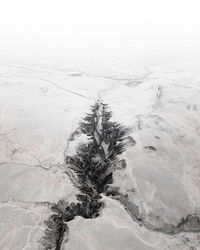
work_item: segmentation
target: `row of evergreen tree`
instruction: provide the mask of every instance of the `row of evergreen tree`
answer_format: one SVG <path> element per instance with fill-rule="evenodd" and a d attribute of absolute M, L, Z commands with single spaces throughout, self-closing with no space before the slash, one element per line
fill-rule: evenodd
<path fill-rule="evenodd" d="M 113 181 L 113 173 L 117 161 L 117 157 L 125 150 L 123 141 L 127 129 L 117 122 L 111 122 L 112 113 L 109 109 L 108 105 L 99 101 L 97 101 L 91 108 L 90 112 L 85 116 L 80 124 L 80 131 L 88 136 L 88 143 L 79 145 L 75 155 L 71 157 L 67 157 L 66 164 L 69 169 L 73 171 L 75 179 L 73 183 L 77 183 L 76 187 L 78 188 L 80 192 L 77 196 L 77 203 L 73 203 L 69 204 L 64 201 L 60 201 L 52 206 L 54 213 L 46 222 L 48 228 L 47 229 L 45 235 L 42 240 L 42 244 L 48 249 L 54 249 L 59 250 L 60 248 L 64 233 L 68 230 L 66 222 L 70 221 L 76 216 L 81 216 L 85 218 L 93 218 L 98 217 L 103 206 L 103 202 L 101 202 L 101 194 L 106 192 L 109 186 Z"/>

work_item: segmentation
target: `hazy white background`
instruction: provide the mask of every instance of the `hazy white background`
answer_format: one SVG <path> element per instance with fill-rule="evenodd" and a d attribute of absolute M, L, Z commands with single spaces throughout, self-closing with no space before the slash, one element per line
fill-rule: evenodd
<path fill-rule="evenodd" d="M 200 41 L 200 0 L 108 0 L 0 0 L 0 54 L 1 58 L 5 57 L 18 58 L 34 58 L 38 57 L 65 58 L 76 60 L 89 60 L 93 61 L 114 60 L 130 60 L 155 61 L 173 59 L 197 58 L 200 57 L 200 51 L 199 47 Z"/>

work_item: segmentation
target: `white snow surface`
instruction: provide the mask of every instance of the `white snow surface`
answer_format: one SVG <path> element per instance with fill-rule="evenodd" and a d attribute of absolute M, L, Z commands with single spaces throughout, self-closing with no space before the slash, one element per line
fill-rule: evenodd
<path fill-rule="evenodd" d="M 76 190 L 63 170 L 64 154 L 74 153 L 73 141 L 69 147 L 68 138 L 77 128 L 82 117 L 88 112 L 90 105 L 99 98 L 108 103 L 113 113 L 112 119 L 130 128 L 130 135 L 137 143 L 133 146 L 128 147 L 121 157 L 125 159 L 127 166 L 124 170 L 116 170 L 114 177 L 114 186 L 119 186 L 122 193 L 128 193 L 130 198 L 139 206 L 141 212 L 145 213 L 151 222 L 154 215 L 160 216 L 167 222 L 175 224 L 183 217 L 189 214 L 200 214 L 200 78 L 200 62 L 194 61 L 160 65 L 148 65 L 143 68 L 121 67 L 100 70 L 92 68 L 75 69 L 67 66 L 1 63 L 0 68 L 0 220 L 0 250 L 31 250 L 42 249 L 39 240 L 43 234 L 45 227 L 43 222 L 49 216 L 50 212 L 45 202 L 56 202 L 63 198 L 70 201 L 75 199 Z M 104 196 L 105 207 L 100 217 L 88 220 L 78 217 L 69 223 L 69 240 L 63 243 L 63 250 L 129 250 L 200 249 L 200 234 L 183 233 L 173 237 L 149 231 L 135 223 L 127 213 L 120 203 Z"/>

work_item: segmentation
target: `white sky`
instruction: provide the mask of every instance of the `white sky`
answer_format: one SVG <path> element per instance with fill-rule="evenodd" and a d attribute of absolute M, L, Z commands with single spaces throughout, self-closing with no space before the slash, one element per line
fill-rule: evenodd
<path fill-rule="evenodd" d="M 0 0 L 0 55 L 19 56 L 41 56 L 50 55 L 83 58 L 109 57 L 116 56 L 124 58 L 142 58 L 147 59 L 151 58 L 184 57 L 200 57 L 200 0 L 108 0 Z"/>

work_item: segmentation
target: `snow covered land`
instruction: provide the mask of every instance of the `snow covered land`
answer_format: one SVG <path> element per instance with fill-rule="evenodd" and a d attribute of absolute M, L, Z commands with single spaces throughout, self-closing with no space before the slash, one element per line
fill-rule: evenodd
<path fill-rule="evenodd" d="M 45 234 L 47 227 L 45 222 L 52 213 L 51 205 L 63 200 L 70 203 L 75 202 L 78 191 L 71 179 L 65 159 L 67 156 L 74 155 L 79 144 L 88 140 L 83 135 L 77 132 L 80 123 L 95 102 L 99 100 L 107 104 L 112 112 L 111 120 L 119 123 L 129 129 L 125 139 L 125 151 L 120 155 L 118 166 L 113 172 L 113 183 L 109 186 L 118 188 L 119 193 L 117 197 L 101 193 L 101 201 L 104 205 L 100 211 L 100 215 L 95 218 L 85 218 L 79 215 L 67 223 L 68 230 L 64 233 L 60 247 L 54 249 L 69 250 L 193 250 L 200 250 L 200 61 L 189 61 L 169 64 L 146 65 L 142 67 L 137 67 L 130 65 L 126 67 L 118 66 L 110 68 L 77 67 L 61 64 L 54 65 L 46 64 L 15 63 L 1 62 L 0 67 L 0 250 L 41 250 L 52 249 L 41 243 L 41 239 Z"/>

